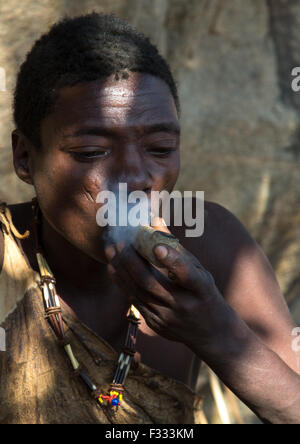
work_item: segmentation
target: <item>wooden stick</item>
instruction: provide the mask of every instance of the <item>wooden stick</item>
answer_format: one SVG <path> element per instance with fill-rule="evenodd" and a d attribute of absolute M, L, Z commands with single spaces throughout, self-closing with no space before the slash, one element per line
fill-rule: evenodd
<path fill-rule="evenodd" d="M 219 379 L 218 378 L 212 370 L 208 367 L 209 379 L 212 392 L 217 408 L 220 419 L 222 424 L 231 424 L 229 413 L 227 408 L 226 403 Z"/>
<path fill-rule="evenodd" d="M 237 424 L 244 424 L 244 422 L 242 414 L 238 403 L 238 399 L 237 398 L 227 386 L 225 386 L 225 395 L 227 399 L 233 416 Z"/>

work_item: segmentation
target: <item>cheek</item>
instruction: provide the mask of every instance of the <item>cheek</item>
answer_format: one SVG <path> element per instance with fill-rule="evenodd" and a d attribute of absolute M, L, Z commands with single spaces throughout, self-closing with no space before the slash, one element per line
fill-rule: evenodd
<path fill-rule="evenodd" d="M 101 231 L 96 222 L 96 215 L 99 205 L 95 202 L 98 193 L 104 188 L 106 181 L 105 170 L 87 163 L 79 163 L 70 158 L 70 160 L 63 156 L 56 155 L 54 160 L 50 155 L 41 161 L 34 177 L 34 183 L 37 197 L 43 213 L 51 226 L 72 244 L 89 254 L 89 251 L 95 258 L 95 252 L 92 253 L 93 245 L 96 247 L 94 240 L 99 238 Z"/>
<path fill-rule="evenodd" d="M 44 201 L 59 199 L 70 193 L 70 191 L 76 184 L 75 170 L 71 168 L 70 163 L 65 160 L 65 156 L 61 156 L 59 152 L 56 155 L 49 153 L 38 158 L 35 163 L 34 168 L 34 185 L 38 196 Z"/>
<path fill-rule="evenodd" d="M 178 155 L 172 157 L 169 162 L 166 162 L 160 165 L 156 164 L 156 168 L 153 169 L 155 176 L 155 189 L 160 190 L 165 190 L 171 193 L 177 181 L 180 169 L 180 159 Z"/>
<path fill-rule="evenodd" d="M 177 154 L 176 152 L 176 155 L 173 161 L 171 170 L 172 170 L 171 174 L 173 182 L 173 187 L 174 187 L 177 181 L 179 175 L 180 169 L 180 159 L 179 150 Z"/>
<path fill-rule="evenodd" d="M 34 183 L 37 194 L 42 199 L 48 201 L 56 201 L 57 205 L 61 200 L 66 204 L 69 202 L 75 202 L 79 205 L 88 202 L 95 202 L 97 194 L 104 188 L 106 181 L 106 173 L 104 168 L 90 163 L 81 163 L 77 162 L 69 156 L 64 153 L 59 153 L 54 156 L 49 155 L 40 161 L 34 177 Z"/>

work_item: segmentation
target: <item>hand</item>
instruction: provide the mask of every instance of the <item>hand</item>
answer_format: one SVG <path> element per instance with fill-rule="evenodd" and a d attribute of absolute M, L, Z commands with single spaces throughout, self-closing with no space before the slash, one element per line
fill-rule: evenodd
<path fill-rule="evenodd" d="M 226 316 L 226 304 L 218 290 L 210 273 L 204 269 L 198 260 L 189 252 L 182 247 L 178 250 L 163 245 L 155 247 L 154 253 L 165 269 L 159 270 L 153 266 L 138 254 L 132 246 L 117 245 L 106 247 L 106 255 L 109 262 L 108 271 L 112 279 L 140 312 L 149 327 L 160 335 L 170 340 L 181 342 L 192 348 L 196 348 L 199 354 L 199 344 L 207 345 L 215 334 L 221 320 Z M 175 280 L 168 278 L 172 276 Z"/>

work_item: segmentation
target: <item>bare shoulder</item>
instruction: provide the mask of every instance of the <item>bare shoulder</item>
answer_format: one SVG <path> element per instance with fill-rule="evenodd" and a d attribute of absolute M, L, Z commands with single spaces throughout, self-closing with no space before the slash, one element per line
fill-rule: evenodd
<path fill-rule="evenodd" d="M 232 212 L 220 205 L 213 202 L 207 202 L 205 206 L 207 211 L 206 222 L 203 239 L 205 247 L 207 261 L 209 265 L 215 272 L 221 288 L 228 284 L 228 276 L 231 276 L 232 272 L 242 267 L 245 269 L 249 265 L 255 264 L 268 269 L 268 273 L 274 274 L 268 260 L 260 247 L 243 224 Z"/>
<path fill-rule="evenodd" d="M 186 227 L 172 227 L 172 231 L 179 239 L 183 246 L 198 258 L 201 263 L 213 276 L 220 290 L 225 287 L 227 278 L 238 257 L 245 254 L 252 255 L 259 250 L 259 247 L 245 227 L 234 214 L 221 205 L 210 201 L 204 201 L 204 229 L 203 234 L 199 237 L 185 237 Z"/>
<path fill-rule="evenodd" d="M 246 245 L 254 247 L 257 246 L 256 243 L 248 231 L 238 218 L 230 211 L 221 205 L 210 201 L 204 201 L 204 213 L 202 217 L 204 216 L 204 229 L 201 235 L 197 237 L 187 236 L 187 225 L 183 223 L 181 227 L 170 226 L 173 233 L 179 237 L 181 242 L 182 241 L 197 253 L 200 246 L 205 249 L 207 248 L 211 251 L 215 251 L 215 248 L 230 247 L 230 251 L 232 251 Z M 193 197 L 193 212 L 196 216 L 196 199 Z M 183 216 L 182 220 L 185 220 Z"/>
<path fill-rule="evenodd" d="M 205 228 L 207 236 L 206 238 L 208 242 L 213 242 L 217 239 L 218 241 L 229 242 L 232 247 L 239 247 L 241 246 L 240 242 L 255 245 L 255 242 L 248 231 L 238 218 L 234 214 L 224 207 L 214 202 L 207 201 L 205 204 Z"/>

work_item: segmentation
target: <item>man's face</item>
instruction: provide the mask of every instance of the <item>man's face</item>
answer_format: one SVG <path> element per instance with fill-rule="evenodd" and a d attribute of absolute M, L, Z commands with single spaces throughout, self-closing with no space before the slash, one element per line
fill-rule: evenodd
<path fill-rule="evenodd" d="M 167 84 L 154 76 L 132 72 L 129 78 L 116 81 L 113 76 L 103 80 L 95 81 L 61 89 L 53 111 L 41 123 L 41 151 L 31 152 L 32 178 L 43 214 L 52 227 L 77 248 L 99 261 L 104 262 L 102 234 L 104 230 L 96 224 L 96 213 L 99 206 L 96 202 L 97 194 L 103 190 L 115 190 L 119 183 L 127 183 L 128 191 L 142 190 L 146 192 L 166 190 L 170 192 L 176 183 L 179 170 L 179 121 L 174 101 Z"/>

